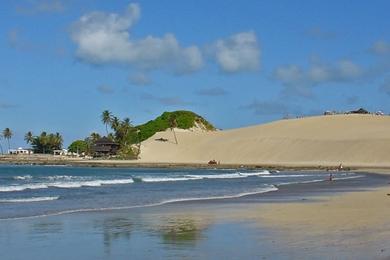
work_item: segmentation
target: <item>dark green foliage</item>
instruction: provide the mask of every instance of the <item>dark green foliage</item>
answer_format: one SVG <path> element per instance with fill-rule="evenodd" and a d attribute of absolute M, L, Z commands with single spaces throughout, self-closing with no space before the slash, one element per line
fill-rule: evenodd
<path fill-rule="evenodd" d="M 35 154 L 36 153 L 45 153 L 43 154 L 52 153 L 54 149 L 55 150 L 60 150 L 62 147 L 63 140 L 62 136 L 58 133 L 52 134 L 53 133 L 47 134 L 46 132 L 42 132 L 39 136 L 32 136 L 31 142 L 30 142 L 33 148 Z"/>
<path fill-rule="evenodd" d="M 68 147 L 68 151 L 70 152 L 82 154 L 80 153 L 87 153 L 89 149 L 89 145 L 87 141 L 83 140 L 76 140 Z"/>
<path fill-rule="evenodd" d="M 119 144 L 118 158 L 129 159 L 137 158 L 140 151 L 139 143 L 153 136 L 157 132 L 175 128 L 188 129 L 194 127 L 196 122 L 201 125 L 207 130 L 215 130 L 215 128 L 207 121 L 202 117 L 190 111 L 183 111 L 165 112 L 157 118 L 139 126 L 133 126 L 129 118 L 121 120 L 108 111 L 104 111 L 102 115 L 102 122 L 110 127 L 113 132 L 107 132 L 107 137 L 111 140 Z M 83 141 L 79 140 L 74 142 L 85 142 L 86 146 L 86 154 L 91 154 L 91 148 L 96 141 L 100 138 L 100 135 L 96 133 L 92 133 L 90 137 L 88 137 Z M 72 144 L 69 148 L 71 152 L 77 152 L 71 149 Z M 176 144 L 178 141 L 175 134 Z"/>
<path fill-rule="evenodd" d="M 203 124 L 206 128 L 206 130 L 215 130 L 215 127 L 202 117 L 190 111 L 175 111 L 173 112 L 165 112 L 154 120 L 152 120 L 142 125 L 136 126 L 136 128 L 140 130 L 139 135 L 139 141 L 143 141 L 154 135 L 156 132 L 163 131 L 171 127 L 173 118 L 175 119 L 176 127 L 183 129 L 188 129 L 194 126 L 196 122 Z M 133 134 L 132 138 L 132 142 L 135 143 L 137 142 L 137 136 Z"/>

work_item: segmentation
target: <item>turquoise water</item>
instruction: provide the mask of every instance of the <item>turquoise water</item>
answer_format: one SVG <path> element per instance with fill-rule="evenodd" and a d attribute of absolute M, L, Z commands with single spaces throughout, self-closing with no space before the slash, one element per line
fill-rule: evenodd
<path fill-rule="evenodd" d="M 0 219 L 7 219 L 55 215 L 66 213 L 155 206 L 173 202 L 233 198 L 276 191 L 280 185 L 285 185 L 293 183 L 305 183 L 326 181 L 330 174 L 326 172 L 271 172 L 266 170 L 224 169 L 157 169 L 115 168 L 93 168 L 49 166 L 17 166 L 1 165 L 0 170 Z M 338 172 L 333 174 L 335 179 L 352 179 L 364 177 L 366 175 L 349 172 Z"/>

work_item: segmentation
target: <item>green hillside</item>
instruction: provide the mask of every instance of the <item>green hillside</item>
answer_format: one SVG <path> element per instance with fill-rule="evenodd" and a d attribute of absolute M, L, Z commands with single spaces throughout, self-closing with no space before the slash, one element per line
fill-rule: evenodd
<path fill-rule="evenodd" d="M 154 135 L 155 133 L 160 131 L 164 131 L 170 127 L 170 123 L 174 118 L 176 121 L 177 128 L 188 129 L 195 126 L 195 122 L 196 123 L 206 130 L 212 131 L 215 130 L 215 127 L 202 117 L 193 112 L 189 111 L 181 111 L 165 112 L 160 116 L 153 120 L 146 123 L 135 127 L 140 130 L 139 137 L 140 141 L 143 141 Z"/>

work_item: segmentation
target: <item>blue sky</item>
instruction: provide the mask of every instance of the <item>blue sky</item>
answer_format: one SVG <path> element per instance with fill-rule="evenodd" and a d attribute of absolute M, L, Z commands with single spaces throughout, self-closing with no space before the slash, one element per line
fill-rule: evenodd
<path fill-rule="evenodd" d="M 23 135 L 29 130 L 38 135 L 41 131 L 60 132 L 64 137 L 66 146 L 74 139 L 83 138 L 93 131 L 104 133 L 104 127 L 100 121 L 100 113 L 107 108 L 121 118 L 130 117 L 134 124 L 144 123 L 165 111 L 185 109 L 197 112 L 222 129 L 234 128 L 276 120 L 288 114 L 292 116 L 319 114 L 325 110 L 347 110 L 363 107 L 373 111 L 380 110 L 390 113 L 390 40 L 388 12 L 390 5 L 389 1 L 241 1 L 213 0 L 182 1 L 178 0 L 154 1 L 37 0 L 2 1 L 0 35 L 0 128 L 10 127 L 14 131 L 13 146 L 24 146 Z"/>

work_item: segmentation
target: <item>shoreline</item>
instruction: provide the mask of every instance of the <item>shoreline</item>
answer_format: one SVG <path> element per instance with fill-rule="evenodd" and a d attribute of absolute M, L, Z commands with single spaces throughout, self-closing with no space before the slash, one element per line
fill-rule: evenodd
<path fill-rule="evenodd" d="M 66 215 L 73 215 L 93 213 L 105 213 L 126 212 L 136 210 L 140 210 L 165 211 L 165 208 L 180 208 L 187 209 L 193 205 L 197 206 L 222 205 L 236 205 L 242 207 L 251 206 L 257 206 L 262 207 L 277 204 L 301 203 L 318 202 L 318 199 L 328 199 L 350 193 L 359 193 L 375 189 L 385 189 L 390 182 L 390 176 L 386 174 L 376 173 L 370 172 L 368 177 L 362 176 L 361 177 L 369 178 L 368 181 L 361 182 L 361 181 L 351 183 L 349 179 L 341 179 L 330 182 L 326 179 L 321 180 L 317 180 L 313 182 L 289 183 L 277 185 L 273 185 L 269 189 L 251 193 L 242 193 L 235 195 L 216 197 L 196 198 L 176 199 L 163 201 L 150 204 L 127 206 L 121 206 L 102 208 L 88 208 L 68 210 L 57 212 L 50 212 L 40 215 L 36 215 L 17 217 L 1 218 L 0 222 L 7 221 L 30 220 L 44 218 L 48 218 Z"/>
<path fill-rule="evenodd" d="M 389 257 L 390 197 L 389 175 L 371 173 L 367 173 L 365 177 L 352 180 L 323 181 L 312 183 L 299 183 L 277 186 L 279 190 L 258 194 L 254 194 L 236 198 L 184 201 L 180 201 L 152 206 L 71 212 L 43 216 L 9 219 L 0 221 L 0 233 L 5 234 L 0 239 L 7 242 L 0 245 L 8 245 L 1 250 L 10 250 L 14 256 L 15 249 L 27 245 L 32 245 L 28 252 L 48 252 L 36 250 L 41 242 L 48 243 L 53 240 L 61 241 L 52 245 L 52 252 L 57 252 L 63 248 L 68 248 L 69 244 L 82 245 L 83 249 L 90 255 L 94 248 L 103 248 L 116 253 L 124 251 L 120 256 L 128 256 L 129 245 L 133 245 L 141 257 L 155 249 L 159 252 L 161 243 L 166 251 L 168 247 L 176 253 L 178 248 L 185 250 L 187 255 L 195 254 L 200 258 L 204 257 L 205 248 L 217 253 L 212 257 L 222 256 L 220 248 L 226 248 L 227 239 L 231 239 L 231 248 L 238 252 L 237 257 L 255 259 L 260 256 L 285 258 L 292 255 L 297 259 L 309 256 L 322 259 L 355 258 L 363 257 L 363 259 Z M 237 239 L 250 246 L 240 251 L 237 247 Z M 92 247 L 85 250 L 85 237 L 90 241 L 96 242 Z M 139 241 L 143 241 L 148 247 L 140 248 Z M 31 229 L 38 234 L 31 237 Z M 30 239 L 28 243 L 23 242 L 26 236 Z M 73 258 L 66 254 L 64 259 Z M 84 236 L 80 237 L 80 231 Z"/>
<path fill-rule="evenodd" d="M 221 169 L 238 169 L 242 168 L 249 169 L 284 170 L 301 171 L 311 170 L 318 171 L 337 171 L 339 163 L 325 163 L 319 164 L 307 162 L 287 163 L 265 163 L 243 164 L 230 164 L 228 163 L 214 164 L 190 162 L 186 163 L 156 162 L 146 162 L 135 160 L 96 159 L 69 158 L 65 157 L 57 157 L 49 155 L 29 156 L 21 156 L 17 155 L 11 156 L 4 156 L 0 156 L 0 165 L 29 165 L 52 166 L 64 166 L 87 167 L 128 168 L 174 168 Z M 347 164 L 342 166 L 344 171 L 371 172 L 385 174 L 390 174 L 390 165 L 352 165 Z"/>

